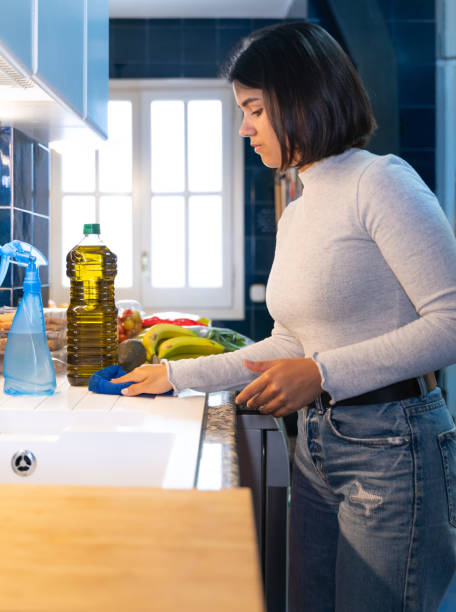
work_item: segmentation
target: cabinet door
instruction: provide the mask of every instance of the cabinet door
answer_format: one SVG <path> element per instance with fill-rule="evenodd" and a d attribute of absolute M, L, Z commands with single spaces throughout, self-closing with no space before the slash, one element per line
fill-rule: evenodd
<path fill-rule="evenodd" d="M 89 0 L 87 4 L 87 119 L 105 135 L 107 135 L 108 82 L 109 76 L 109 17 L 108 0 Z"/>
<path fill-rule="evenodd" d="M 8 1 L 2 0 L 1 5 L 0 34 L 0 43 L 5 49 L 9 53 L 31 72 L 32 70 L 32 50 L 33 0 Z"/>
<path fill-rule="evenodd" d="M 84 113 L 84 23 L 85 19 L 84 10 L 84 0 L 38 0 L 38 63 L 36 76 L 41 80 L 82 117 Z"/>

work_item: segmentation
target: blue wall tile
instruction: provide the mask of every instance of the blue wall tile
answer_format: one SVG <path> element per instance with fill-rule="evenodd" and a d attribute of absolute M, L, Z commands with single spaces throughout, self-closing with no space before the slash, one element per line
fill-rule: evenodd
<path fill-rule="evenodd" d="M 46 217 L 42 217 L 38 215 L 34 215 L 33 232 L 33 239 L 32 243 L 37 249 L 41 251 L 49 262 L 49 221 Z M 40 268 L 40 277 L 42 284 L 49 284 L 49 266 L 44 266 Z"/>
<path fill-rule="evenodd" d="M 0 205 L 10 205 L 12 196 L 11 187 L 12 161 L 10 158 L 11 152 L 10 148 L 11 142 L 12 132 L 11 128 L 7 127 L 5 128 L 0 128 Z"/>
<path fill-rule="evenodd" d="M 149 25 L 156 27 L 169 27 L 167 26 L 176 27 L 182 27 L 185 20 L 184 19 L 168 18 L 150 19 L 146 20 Z M 116 21 L 121 21 L 120 19 Z"/>
<path fill-rule="evenodd" d="M 183 60 L 185 64 L 214 64 L 216 56 L 216 35 L 214 26 L 210 27 L 192 27 L 183 27 Z"/>
<path fill-rule="evenodd" d="M 253 19 L 251 23 L 252 23 L 252 30 L 260 29 L 265 27 L 279 23 L 280 23 L 284 20 L 278 19 Z"/>
<path fill-rule="evenodd" d="M 435 155 L 434 150 L 430 148 L 427 150 L 411 150 L 404 149 L 400 151 L 400 155 L 419 173 L 421 177 L 431 190 L 435 192 Z"/>
<path fill-rule="evenodd" d="M 276 227 L 275 210 L 273 205 L 269 204 L 270 205 L 257 205 L 253 207 L 253 232 L 257 235 L 270 235 L 275 236 L 276 232 Z"/>
<path fill-rule="evenodd" d="M 254 29 L 252 25 L 252 19 L 238 18 L 221 18 L 217 20 L 217 27 L 222 28 L 247 28 L 249 32 Z"/>
<path fill-rule="evenodd" d="M 260 157 L 249 144 L 249 139 L 245 138 L 244 141 L 244 160 L 246 167 L 252 167 L 256 168 L 262 166 L 261 158 Z M 238 127 L 240 130 L 240 123 Z"/>
<path fill-rule="evenodd" d="M 11 215 L 11 208 L 0 208 L 0 245 L 4 245 L 12 240 Z M 1 286 L 4 288 L 11 287 L 13 286 L 12 266 L 11 265 Z M 7 295 L 11 298 L 11 292 Z M 0 302 L 0 306 L 6 304 Z M 6 299 L 4 294 L 2 299 Z M 11 303 L 9 301 L 9 306 Z"/>
<path fill-rule="evenodd" d="M 251 336 L 253 340 L 258 341 L 270 335 L 273 327 L 273 320 L 269 314 L 269 313 L 264 305 L 258 304 L 252 307 L 247 307 L 250 323 Z"/>
<path fill-rule="evenodd" d="M 252 241 L 252 249 L 253 261 L 252 272 L 256 274 L 268 274 L 271 268 L 273 260 L 275 247 L 275 239 L 268 237 L 262 237 L 256 236 Z"/>
<path fill-rule="evenodd" d="M 419 20 L 435 20 L 435 8 L 433 0 L 396 0 L 391 3 L 390 13 L 392 18 L 398 19 Z"/>
<path fill-rule="evenodd" d="M 418 65 L 402 64 L 399 68 L 399 98 L 402 106 L 426 105 L 435 106 L 435 68 L 434 64 L 428 65 Z"/>
<path fill-rule="evenodd" d="M 435 146 L 435 113 L 434 108 L 403 108 L 400 112 L 400 122 L 401 144 L 401 149 L 412 148 L 429 148 L 433 149 Z"/>
<path fill-rule="evenodd" d="M 34 143 L 33 148 L 33 211 L 44 215 L 49 216 L 49 149 L 38 143 Z"/>
<path fill-rule="evenodd" d="M 398 63 L 429 64 L 433 64 L 435 60 L 435 23 L 431 21 L 427 22 L 413 21 L 393 21 L 391 25 L 392 37 L 396 51 Z"/>
<path fill-rule="evenodd" d="M 17 288 L 12 290 L 12 304 L 10 305 L 17 307 L 19 303 L 23 296 L 23 292 L 22 288 Z"/>
<path fill-rule="evenodd" d="M 217 49 L 217 53 L 216 55 L 218 63 L 221 64 L 228 59 L 229 55 L 243 38 L 248 35 L 252 28 L 245 26 L 239 26 L 237 27 L 220 27 L 218 31 Z"/>
<path fill-rule="evenodd" d="M 5 306 L 11 306 L 12 304 L 12 290 L 8 288 L 0 288 L 0 307 Z"/>
<path fill-rule="evenodd" d="M 14 206 L 31 211 L 33 206 L 32 197 L 33 173 L 33 141 L 17 129 L 13 129 L 13 200 Z"/>
<path fill-rule="evenodd" d="M 256 202 L 272 202 L 274 197 L 274 177 L 275 175 L 273 170 L 262 165 L 255 168 L 249 168 L 249 183 L 248 190 L 250 199 Z"/>
<path fill-rule="evenodd" d="M 6 198 L 8 207 L 0 208 L 0 244 L 16 239 L 35 244 L 48 258 L 49 208 L 49 151 L 45 146 L 31 139 L 16 129 L 2 128 L 0 132 L 0 185 L 7 185 L 12 175 L 13 183 L 12 198 L 5 196 L 9 189 L 0 190 L 0 195 Z M 23 282 L 24 268 L 12 264 L 0 291 L 0 305 L 17 305 L 23 290 L 19 288 Z M 43 290 L 43 303 L 47 304 L 49 291 L 48 287 Z M 45 283 L 48 283 L 49 273 L 47 268 L 44 275 Z M 15 287 L 14 291 L 3 289 Z"/>
<path fill-rule="evenodd" d="M 181 76 L 181 67 L 179 63 L 177 66 L 165 66 L 161 64 L 142 63 L 138 64 L 134 63 L 128 64 L 117 63 L 110 66 L 110 78 L 161 78 L 165 77 L 169 78 Z"/>
<path fill-rule="evenodd" d="M 392 14 L 392 6 L 393 0 L 378 0 L 378 4 L 382 12 L 385 19 L 390 19 Z"/>
<path fill-rule="evenodd" d="M 33 245 L 33 230 L 34 216 L 32 213 L 20 210 L 13 209 L 13 240 L 20 240 Z M 13 265 L 13 287 L 17 287 L 22 286 L 25 270 L 25 268 L 17 265 Z"/>
<path fill-rule="evenodd" d="M 33 233 L 33 223 L 34 215 L 29 212 L 24 211 L 15 209 L 13 211 L 13 240 L 22 240 L 28 243 L 32 243 Z"/>
<path fill-rule="evenodd" d="M 155 21 L 149 22 L 148 31 L 148 41 L 147 60 L 152 63 L 156 64 L 160 63 L 164 65 L 169 64 L 175 64 L 181 62 L 182 58 L 183 38 L 182 27 L 155 25 Z"/>
<path fill-rule="evenodd" d="M 116 62 L 120 61 L 124 63 L 139 63 L 147 61 L 146 47 L 147 39 L 147 24 L 146 20 L 125 19 L 127 20 L 111 20 L 110 36 L 112 39 L 112 43 L 110 47 L 111 57 L 111 61 Z M 121 22 L 117 28 L 116 24 L 117 21 Z"/>
<path fill-rule="evenodd" d="M 11 232 L 11 208 L 2 208 L 0 211 L 0 245 L 3 245 L 8 242 L 12 241 Z"/>
<path fill-rule="evenodd" d="M 188 78 L 217 78 L 218 74 L 218 65 L 214 63 L 196 64 L 187 64 L 182 67 L 182 76 Z"/>
<path fill-rule="evenodd" d="M 382 0 L 380 5 L 391 35 L 398 62 L 400 128 L 400 151 L 419 173 L 431 189 L 435 189 L 435 120 L 433 116 L 435 112 L 435 9 L 433 0 Z"/>

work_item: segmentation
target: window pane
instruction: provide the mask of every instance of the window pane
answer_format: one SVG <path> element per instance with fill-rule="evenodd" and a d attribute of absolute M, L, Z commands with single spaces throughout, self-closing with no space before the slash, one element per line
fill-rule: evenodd
<path fill-rule="evenodd" d="M 131 192 L 132 186 L 132 105 L 130 101 L 110 101 L 108 107 L 108 140 L 100 145 L 99 152 L 99 180 L 100 190 L 106 192 Z"/>
<path fill-rule="evenodd" d="M 95 151 L 87 148 L 81 148 L 74 145 L 66 145 L 62 152 L 62 192 L 92 192 L 95 188 Z"/>
<path fill-rule="evenodd" d="M 222 105 L 220 100 L 195 100 L 188 103 L 188 146 L 189 190 L 195 192 L 205 192 L 220 191 L 222 187 Z"/>
<path fill-rule="evenodd" d="M 151 120 L 151 188 L 153 192 L 183 192 L 185 187 L 185 139 L 184 116 L 184 103 L 180 101 L 153 101 L 150 106 Z"/>
<path fill-rule="evenodd" d="M 63 286 L 69 287 L 69 280 L 66 274 L 66 256 L 69 251 L 81 241 L 84 235 L 83 230 L 84 223 L 96 223 L 95 212 L 95 198 L 92 196 L 65 196 L 62 200 L 62 282 Z"/>
<path fill-rule="evenodd" d="M 133 235 L 132 212 L 132 202 L 130 197 L 126 196 L 104 196 L 100 198 L 100 211 L 99 215 L 101 227 L 101 235 L 106 244 L 117 256 L 117 273 L 115 281 L 115 287 L 131 287 L 133 284 Z"/>
<path fill-rule="evenodd" d="M 185 211 L 184 198 L 180 196 L 157 196 L 152 198 L 151 205 L 151 285 L 155 287 L 185 287 Z"/>
<path fill-rule="evenodd" d="M 189 285 L 193 287 L 220 287 L 222 283 L 223 272 L 222 255 L 222 201 L 221 196 L 209 195 L 211 196 L 193 196 L 189 198 Z"/>

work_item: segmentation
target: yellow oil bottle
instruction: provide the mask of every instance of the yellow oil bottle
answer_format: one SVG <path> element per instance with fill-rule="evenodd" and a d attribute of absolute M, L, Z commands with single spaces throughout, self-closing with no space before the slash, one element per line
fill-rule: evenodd
<path fill-rule="evenodd" d="M 118 339 L 117 334 L 117 311 L 115 303 L 114 281 L 117 269 L 117 258 L 104 243 L 100 237 L 100 224 L 84 224 L 84 238 L 68 254 L 66 260 L 67 265 L 66 272 L 70 280 L 70 301 L 67 313 L 67 376 L 71 385 L 76 386 L 88 385 L 89 378 L 95 372 L 117 362 Z"/>

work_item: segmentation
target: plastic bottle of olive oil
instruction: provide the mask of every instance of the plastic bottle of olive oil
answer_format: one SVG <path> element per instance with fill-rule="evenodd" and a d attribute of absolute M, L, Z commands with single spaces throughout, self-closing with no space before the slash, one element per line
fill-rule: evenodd
<path fill-rule="evenodd" d="M 70 302 L 67 312 L 67 376 L 71 386 L 87 386 L 90 376 L 97 371 L 117 362 L 118 339 L 117 334 L 117 312 L 114 293 L 114 280 L 117 269 L 117 258 L 104 243 L 100 237 L 100 224 L 84 224 L 84 238 L 67 255 L 67 275 L 70 279 Z"/>

